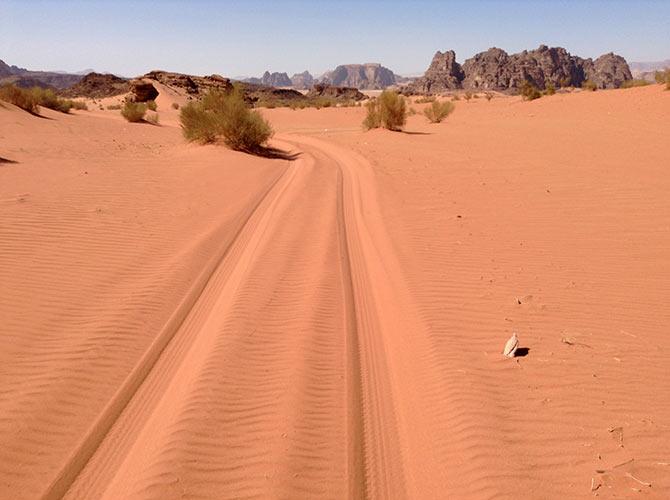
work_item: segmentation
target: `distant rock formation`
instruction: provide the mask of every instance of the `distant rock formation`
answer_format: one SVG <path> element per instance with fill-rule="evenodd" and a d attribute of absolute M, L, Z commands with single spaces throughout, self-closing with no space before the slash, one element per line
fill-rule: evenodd
<path fill-rule="evenodd" d="M 632 78 L 630 70 L 625 60 L 620 56 L 610 53 L 602 56 L 595 60 L 585 59 L 571 55 L 565 48 L 541 46 L 537 49 L 510 55 L 500 48 L 492 48 L 469 59 L 461 67 L 455 60 L 454 51 L 437 52 L 424 76 L 407 86 L 405 93 L 437 93 L 459 88 L 507 91 L 515 91 L 525 82 L 529 82 L 541 89 L 550 84 L 557 88 L 563 86 L 579 86 L 586 80 L 591 80 L 600 88 L 619 88 L 623 82 Z"/>
<path fill-rule="evenodd" d="M 243 79 L 242 82 L 257 85 L 262 85 L 276 87 L 287 87 L 292 86 L 292 81 L 285 72 L 277 72 L 271 73 L 268 71 L 266 71 L 261 78 L 252 77 Z"/>
<path fill-rule="evenodd" d="M 358 101 L 367 99 L 367 96 L 355 88 L 351 87 L 334 86 L 320 83 L 321 84 L 315 84 L 312 89 L 307 94 L 307 98 L 323 97 L 345 101 Z"/>
<path fill-rule="evenodd" d="M 357 64 L 341 65 L 337 67 L 332 71 L 325 74 L 320 83 L 336 86 L 370 90 L 375 90 L 382 89 L 396 84 L 395 75 L 391 70 L 377 63 L 369 63 L 367 64 Z"/>
<path fill-rule="evenodd" d="M 413 88 L 419 93 L 426 93 L 443 92 L 447 90 L 460 88 L 464 77 L 464 73 L 460 64 L 456 62 L 455 52 L 452 50 L 444 52 L 439 51 L 435 54 L 429 67 L 422 78 L 418 79 L 412 83 Z"/>
<path fill-rule="evenodd" d="M 127 80 L 111 74 L 101 74 L 93 72 L 83 77 L 79 82 L 60 92 L 61 95 L 68 97 L 78 97 L 101 98 L 114 96 L 124 94 L 128 92 L 130 88 L 130 84 Z"/>
<path fill-rule="evenodd" d="M 156 70 L 145 74 L 142 78 L 156 81 L 166 86 L 182 90 L 191 95 L 199 95 L 211 90 L 231 91 L 233 87 L 230 80 L 219 75 L 202 76 L 197 76 L 171 72 Z"/>
<path fill-rule="evenodd" d="M 266 71 L 261 78 L 259 82 L 263 85 L 277 87 L 287 87 L 292 85 L 291 80 L 285 72 L 280 73 L 278 72 L 271 73 L 268 71 Z"/>
<path fill-rule="evenodd" d="M 314 83 L 314 77 L 307 71 L 303 71 L 305 72 L 294 74 L 291 78 L 291 84 L 294 88 L 301 89 L 308 89 L 312 87 Z"/>
<path fill-rule="evenodd" d="M 12 65 L 10 66 L 0 59 L 0 83 L 8 83 L 16 85 L 20 87 L 27 87 L 38 86 L 46 88 L 62 89 L 70 86 L 81 80 L 82 75 L 55 72 L 37 71 L 33 71 Z"/>
<path fill-rule="evenodd" d="M 642 74 L 647 73 L 651 73 L 653 77 L 653 72 L 665 70 L 666 68 L 670 68 L 670 58 L 662 61 L 648 62 L 633 62 L 629 63 L 629 65 L 631 72 L 634 77 L 637 77 Z"/>

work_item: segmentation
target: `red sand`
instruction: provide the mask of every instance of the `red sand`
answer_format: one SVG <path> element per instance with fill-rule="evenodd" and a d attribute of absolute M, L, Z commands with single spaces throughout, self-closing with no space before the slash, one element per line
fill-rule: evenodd
<path fill-rule="evenodd" d="M 577 498 L 594 496 L 668 498 L 670 492 L 670 369 L 668 364 L 670 275 L 670 145 L 667 140 L 670 93 L 654 87 L 560 95 L 525 103 L 514 97 L 462 102 L 444 123 L 430 126 L 421 115 L 410 117 L 406 134 L 361 130 L 362 108 L 264 111 L 278 131 L 274 145 L 299 156 L 293 161 L 255 158 L 218 147 L 184 144 L 167 89 L 158 98 L 162 127 L 125 123 L 115 111 L 94 110 L 69 116 L 46 111 L 40 119 L 8 105 L 0 108 L 0 156 L 17 163 L 0 163 L 0 479 L 2 498 L 313 498 Z M 513 330 L 528 354 L 510 361 L 500 353 Z"/>

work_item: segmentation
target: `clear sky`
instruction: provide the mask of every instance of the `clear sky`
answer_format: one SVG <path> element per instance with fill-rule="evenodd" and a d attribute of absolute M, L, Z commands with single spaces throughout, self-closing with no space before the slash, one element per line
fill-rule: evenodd
<path fill-rule="evenodd" d="M 0 0 L 0 60 L 31 69 L 79 71 L 89 68 L 129 76 L 142 74 L 154 68 L 197 74 L 217 73 L 227 76 L 257 76 L 265 70 L 293 73 L 307 69 L 316 75 L 344 63 L 379 62 L 400 74 L 423 73 L 436 50 L 455 49 L 459 62 L 494 45 L 513 53 L 542 44 L 563 46 L 576 55 L 591 58 L 612 50 L 630 61 L 654 61 L 670 58 L 670 0 L 476 0 L 448 1 L 310 0 L 166 1 L 150 0 L 68 1 Z"/>

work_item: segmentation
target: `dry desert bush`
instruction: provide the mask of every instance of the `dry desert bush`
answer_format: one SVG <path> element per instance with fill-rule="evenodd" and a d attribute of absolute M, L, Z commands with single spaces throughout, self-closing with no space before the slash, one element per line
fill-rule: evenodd
<path fill-rule="evenodd" d="M 537 87 L 530 82 L 526 80 L 519 89 L 519 94 L 522 96 L 524 100 L 534 100 L 542 97 L 542 94 Z"/>
<path fill-rule="evenodd" d="M 132 123 L 139 122 L 143 121 L 147 110 L 147 107 L 145 103 L 133 102 L 127 101 L 121 110 L 121 114 L 127 121 Z"/>
<path fill-rule="evenodd" d="M 13 85 L 4 85 L 0 87 L 0 100 L 13 104 L 31 113 L 37 113 L 39 110 L 38 102 L 33 94 L 25 89 L 19 88 Z"/>
<path fill-rule="evenodd" d="M 596 91 L 597 89 L 597 85 L 591 80 L 587 80 L 582 83 L 582 89 L 589 91 Z"/>
<path fill-rule="evenodd" d="M 157 111 L 157 103 L 154 101 L 156 100 L 150 100 L 146 102 L 147 108 L 152 111 Z"/>
<path fill-rule="evenodd" d="M 421 97 L 415 101 L 416 104 L 420 104 L 431 103 L 436 101 L 436 97 L 434 96 L 424 96 L 422 97 Z"/>
<path fill-rule="evenodd" d="M 631 80 L 624 81 L 621 85 L 621 89 L 622 87 L 623 89 L 636 87 L 646 86 L 650 84 L 651 83 L 643 79 L 633 79 Z"/>
<path fill-rule="evenodd" d="M 424 114 L 431 123 L 441 123 L 448 115 L 452 113 L 455 108 L 455 106 L 452 102 L 448 101 L 441 102 L 435 101 L 430 106 L 424 109 Z"/>
<path fill-rule="evenodd" d="M 399 93 L 392 91 L 386 90 L 381 93 L 377 99 L 369 101 L 366 105 L 367 111 L 367 115 L 363 123 L 364 128 L 368 129 L 383 127 L 389 130 L 396 131 L 400 131 L 406 122 L 407 110 L 405 99 Z"/>
<path fill-rule="evenodd" d="M 254 152 L 261 148 L 270 138 L 273 133 L 272 128 L 259 112 L 248 108 L 240 88 L 236 86 L 232 92 L 211 91 L 199 102 L 191 102 L 181 108 L 180 117 L 183 134 L 187 140 L 208 143 L 214 142 L 221 138 L 231 149 L 248 152 Z"/>
<path fill-rule="evenodd" d="M 0 99 L 13 104 L 31 113 L 37 113 L 40 106 L 64 113 L 68 113 L 72 108 L 82 110 L 88 109 L 85 103 L 61 98 L 57 96 L 53 90 L 39 87 L 35 87 L 28 89 L 21 88 L 10 84 L 0 87 Z"/>
<path fill-rule="evenodd" d="M 550 82 L 545 85 L 544 95 L 553 95 L 556 93 L 556 89 L 553 83 Z"/>

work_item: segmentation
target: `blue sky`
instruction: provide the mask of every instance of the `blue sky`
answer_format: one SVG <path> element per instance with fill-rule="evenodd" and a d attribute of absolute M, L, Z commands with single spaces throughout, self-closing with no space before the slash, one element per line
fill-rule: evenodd
<path fill-rule="evenodd" d="M 259 75 L 265 70 L 293 73 L 308 69 L 316 75 L 343 63 L 380 62 L 400 74 L 423 73 L 436 50 L 455 49 L 459 62 L 494 45 L 513 53 L 543 44 L 559 45 L 580 56 L 593 57 L 612 50 L 630 61 L 652 61 L 670 58 L 670 0 L 548 0 L 388 1 L 251 0 L 229 1 L 195 0 L 190 2 L 138 0 L 94 1 L 64 1 L 0 0 L 0 60 L 31 69 L 78 71 L 89 68 L 133 77 L 155 68 L 198 74 L 218 73 L 226 76 Z"/>

